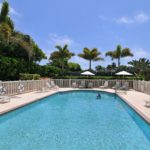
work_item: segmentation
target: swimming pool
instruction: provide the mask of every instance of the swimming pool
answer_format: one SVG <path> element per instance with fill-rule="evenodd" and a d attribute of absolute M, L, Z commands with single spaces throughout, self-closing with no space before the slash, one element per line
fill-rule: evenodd
<path fill-rule="evenodd" d="M 101 92 L 101 99 L 96 100 L 97 91 L 73 91 L 69 92 L 57 93 L 42 100 L 34 103 L 9 113 L 2 116 L 0 116 L 0 150 L 150 150 L 150 126 L 134 111 L 117 96 L 114 94 L 110 94 L 105 92 Z"/>

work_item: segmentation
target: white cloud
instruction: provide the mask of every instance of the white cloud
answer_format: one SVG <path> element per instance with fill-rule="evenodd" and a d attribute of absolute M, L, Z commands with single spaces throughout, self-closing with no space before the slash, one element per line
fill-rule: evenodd
<path fill-rule="evenodd" d="M 144 58 L 150 58 L 149 53 L 143 49 L 142 48 L 138 48 L 138 49 L 133 50 L 134 56 L 133 58 L 135 59 Z"/>
<path fill-rule="evenodd" d="M 48 43 L 55 45 L 63 45 L 65 44 L 72 45 L 74 42 L 75 41 L 66 35 L 60 36 L 56 34 L 51 34 L 49 35 L 49 39 Z"/>
<path fill-rule="evenodd" d="M 21 16 L 20 13 L 17 12 L 14 8 L 10 7 L 10 14 L 13 15 L 17 16 Z"/>
<path fill-rule="evenodd" d="M 149 16 L 144 13 L 140 13 L 132 17 L 123 16 L 120 18 L 114 20 L 118 23 L 125 24 L 137 24 L 135 23 L 140 24 L 142 24 L 147 22 L 150 21 L 150 16 Z"/>
<path fill-rule="evenodd" d="M 15 10 L 15 9 L 10 6 L 10 15 L 19 16 L 20 16 L 22 15 Z M 2 3 L 0 3 L 0 11 L 2 7 Z"/>

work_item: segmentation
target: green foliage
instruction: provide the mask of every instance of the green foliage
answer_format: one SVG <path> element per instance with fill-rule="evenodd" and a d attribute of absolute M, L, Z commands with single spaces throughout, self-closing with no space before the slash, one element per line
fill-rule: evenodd
<path fill-rule="evenodd" d="M 135 79 L 135 80 L 138 78 L 132 77 L 120 78 L 117 76 L 89 76 L 88 79 L 98 79 L 111 80 L 122 79 L 131 80 Z M 56 79 L 87 79 L 87 76 L 58 76 L 56 77 L 54 78 Z"/>
<path fill-rule="evenodd" d="M 7 1 L 4 1 L 2 7 L 0 14 L 0 41 L 1 39 L 0 45 L 1 55 L 5 55 L 7 57 L 15 56 L 17 58 L 23 59 L 29 62 L 36 62 L 46 58 L 45 54 L 42 51 L 30 36 L 14 30 L 13 23 L 13 22 L 9 16 L 9 5 Z"/>
<path fill-rule="evenodd" d="M 7 1 L 4 1 L 1 9 L 0 18 L 0 23 L 5 22 L 6 22 L 8 17 L 9 11 L 9 5 Z"/>
<path fill-rule="evenodd" d="M 19 76 L 19 72 L 18 72 L 19 70 L 22 66 L 22 64 L 17 60 L 13 58 L 5 57 L 1 57 L 0 55 L 0 80 L 6 80 L 4 81 L 9 80 L 14 80 L 18 78 Z"/>
<path fill-rule="evenodd" d="M 122 49 L 121 45 L 118 45 L 116 49 L 117 50 L 112 51 L 108 51 L 106 54 L 106 56 L 109 56 L 113 59 L 111 60 L 116 59 L 118 60 L 118 66 L 120 66 L 120 59 L 124 57 L 131 57 L 134 55 L 130 52 L 132 51 L 128 48 L 124 48 Z"/>
<path fill-rule="evenodd" d="M 9 16 L 9 5 L 7 1 L 4 1 L 2 5 L 1 11 L 0 14 L 0 24 L 3 24 L 1 23 L 6 24 L 7 24 L 12 31 L 14 30 L 14 24 L 10 17 Z"/>
<path fill-rule="evenodd" d="M 144 80 L 150 80 L 150 61 L 148 59 L 144 58 L 140 58 L 139 60 L 133 60 L 127 63 L 132 66 L 132 70 L 135 72 L 136 76 L 142 78 Z"/>
<path fill-rule="evenodd" d="M 84 48 L 83 53 L 77 55 L 80 57 L 84 59 L 89 61 L 89 70 L 91 70 L 91 62 L 93 61 L 97 61 L 104 60 L 104 59 L 100 57 L 101 53 L 97 51 L 99 50 L 96 48 L 94 48 L 91 50 L 87 48 Z"/>
<path fill-rule="evenodd" d="M 104 72 L 105 71 L 105 67 L 104 67 L 100 65 L 99 65 L 95 67 L 96 72 Z"/>
<path fill-rule="evenodd" d="M 40 75 L 38 74 L 30 74 L 24 73 L 20 73 L 20 80 L 39 80 L 40 79 Z"/>
<path fill-rule="evenodd" d="M 62 70 L 59 68 L 54 66 L 48 65 L 44 65 L 46 66 L 41 66 L 41 69 L 40 74 L 44 77 L 54 77 L 60 75 Z"/>
<path fill-rule="evenodd" d="M 33 67 L 36 62 L 40 62 L 41 60 L 46 58 L 45 54 L 43 52 L 29 35 L 24 34 L 15 30 L 14 27 L 13 21 L 11 19 L 9 15 L 9 5 L 7 1 L 4 1 L 2 5 L 2 8 L 0 14 L 0 62 L 1 60 L 0 67 L 1 71 L 0 76 L 0 80 L 15 80 L 19 78 L 19 73 L 22 72 L 22 73 L 27 72 L 31 72 L 31 67 L 33 70 Z"/>
<path fill-rule="evenodd" d="M 71 62 L 69 62 L 68 65 L 68 70 L 73 72 L 80 71 L 81 71 L 81 66 L 79 64 Z"/>
<path fill-rule="evenodd" d="M 115 63 L 113 62 L 112 64 L 107 66 L 107 69 L 110 70 L 115 70 L 117 67 Z"/>
<path fill-rule="evenodd" d="M 5 23 L 1 23 L 0 26 L 0 37 L 1 41 L 8 43 L 10 41 L 11 33 L 12 33 L 11 29 L 8 24 Z"/>
<path fill-rule="evenodd" d="M 74 53 L 70 52 L 68 48 L 68 45 L 65 45 L 62 47 L 58 45 L 55 47 L 59 50 L 58 51 L 54 51 L 51 55 L 49 59 L 52 64 L 56 64 L 56 61 L 58 65 L 61 66 L 62 72 L 64 72 L 65 66 L 65 64 L 67 64 L 69 59 L 73 56 L 74 56 Z"/>

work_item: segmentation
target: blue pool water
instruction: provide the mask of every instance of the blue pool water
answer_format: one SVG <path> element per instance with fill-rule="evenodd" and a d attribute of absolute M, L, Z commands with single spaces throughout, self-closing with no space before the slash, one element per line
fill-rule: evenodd
<path fill-rule="evenodd" d="M 74 91 L 72 92 L 59 93 L 27 106 L 17 110 L 4 115 L 0 117 L 0 150 L 150 150 L 150 126 L 128 106 L 118 97 L 113 94 L 109 94 L 101 91 L 101 99 L 97 101 L 96 97 L 97 91 Z"/>

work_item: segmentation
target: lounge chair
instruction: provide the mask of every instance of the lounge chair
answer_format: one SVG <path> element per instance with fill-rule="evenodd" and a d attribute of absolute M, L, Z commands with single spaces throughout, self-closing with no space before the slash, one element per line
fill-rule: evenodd
<path fill-rule="evenodd" d="M 145 100 L 145 107 L 150 107 L 150 100 Z"/>
<path fill-rule="evenodd" d="M 54 84 L 55 85 L 53 85 L 48 82 L 46 82 L 46 89 L 51 90 L 57 90 L 59 87 Z M 51 83 L 52 83 L 52 82 L 51 81 Z"/>
<path fill-rule="evenodd" d="M 46 88 L 50 90 L 53 88 L 51 84 L 48 82 L 46 82 Z M 44 88 L 43 87 L 43 89 L 44 89 Z"/>
<path fill-rule="evenodd" d="M 88 83 L 88 88 L 93 88 L 93 83 L 91 82 Z"/>
<path fill-rule="evenodd" d="M 6 103 L 10 102 L 10 97 L 6 96 L 0 96 L 0 103 L 3 103 L 1 104 Z"/>
<path fill-rule="evenodd" d="M 120 88 L 120 82 L 116 82 L 116 85 L 112 87 L 112 88 L 116 90 Z"/>
<path fill-rule="evenodd" d="M 72 82 L 72 86 L 73 88 L 77 88 L 77 85 L 75 81 L 73 84 Z"/>
<path fill-rule="evenodd" d="M 125 82 L 123 86 L 119 87 L 118 90 L 125 90 L 125 91 L 129 90 L 129 83 L 127 82 Z"/>
<path fill-rule="evenodd" d="M 5 95 L 6 93 L 6 88 L 2 86 L 0 86 L 0 95 Z"/>
<path fill-rule="evenodd" d="M 51 86 L 55 89 L 59 89 L 59 87 L 53 82 L 55 81 L 50 81 Z"/>
<path fill-rule="evenodd" d="M 100 88 L 108 88 L 109 84 L 108 85 L 108 81 L 105 81 L 103 86 L 100 86 Z"/>
<path fill-rule="evenodd" d="M 85 88 L 86 86 L 85 81 L 81 81 L 81 85 L 80 83 L 79 88 Z"/>
<path fill-rule="evenodd" d="M 44 86 L 39 88 L 37 91 L 40 92 L 48 92 L 49 90 L 53 90 L 54 89 L 52 85 L 48 82 L 46 82 Z"/>

